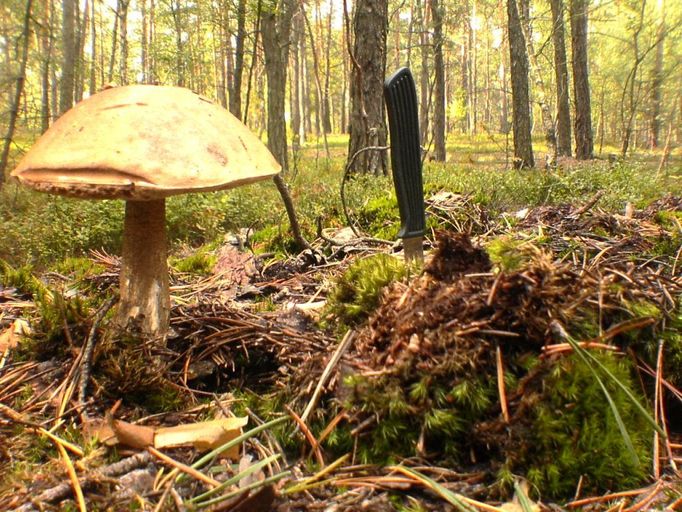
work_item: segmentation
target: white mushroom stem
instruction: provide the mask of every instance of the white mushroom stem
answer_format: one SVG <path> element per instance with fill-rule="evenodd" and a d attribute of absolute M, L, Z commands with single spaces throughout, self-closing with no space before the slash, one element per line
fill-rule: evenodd
<path fill-rule="evenodd" d="M 117 321 L 124 327 L 133 327 L 146 334 L 160 336 L 166 333 L 169 325 L 170 309 L 170 299 L 167 260 L 167 239 L 165 225 L 165 199 L 149 201 L 127 201 L 124 225 L 122 260 L 122 267 L 120 277 L 120 293 L 121 297 Z"/>

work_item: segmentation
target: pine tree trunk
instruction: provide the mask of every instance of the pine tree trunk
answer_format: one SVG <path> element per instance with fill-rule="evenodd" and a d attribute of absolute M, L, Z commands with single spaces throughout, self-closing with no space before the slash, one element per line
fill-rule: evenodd
<path fill-rule="evenodd" d="M 591 114 L 591 101 L 590 97 L 588 63 L 587 44 L 588 12 L 589 0 L 570 0 L 571 35 L 572 43 L 572 62 L 574 85 L 575 119 L 576 159 L 585 160 L 593 158 L 593 140 Z"/>
<path fill-rule="evenodd" d="M 40 72 L 41 78 L 41 133 L 44 133 L 48 128 L 50 124 L 50 72 L 52 60 L 52 47 L 53 49 L 52 36 L 53 31 L 51 15 L 52 11 L 52 0 L 44 0 L 43 5 L 43 25 L 41 28 L 41 34 L 40 38 L 41 46 L 41 68 Z"/>
<path fill-rule="evenodd" d="M 21 99 L 24 89 L 31 34 L 30 33 L 30 27 L 32 8 L 32 0 L 27 0 L 22 32 L 20 61 L 16 79 L 14 94 L 11 101 L 8 126 L 5 135 L 3 148 L 0 157 L 0 188 L 1 190 L 5 180 L 5 173 L 9 159 L 9 150 L 13 139 L 17 121 Z"/>
<path fill-rule="evenodd" d="M 659 140 L 661 124 L 662 88 L 663 82 L 664 46 L 666 30 L 665 19 L 665 4 L 661 3 L 660 21 L 657 33 L 654 66 L 653 65 L 651 84 L 651 111 L 649 140 L 651 148 L 657 148 L 659 144 Z"/>
<path fill-rule="evenodd" d="M 569 96 L 569 81 L 566 56 L 565 39 L 565 27 L 563 15 L 563 0 L 550 0 L 550 4 L 552 13 L 553 27 L 554 59 L 555 75 L 557 87 L 557 124 L 556 132 L 557 142 L 557 156 L 572 156 L 571 128 Z"/>
<path fill-rule="evenodd" d="M 519 12 L 521 19 L 521 25 L 525 41 L 529 63 L 529 76 L 533 77 L 533 81 L 535 86 L 535 101 L 539 104 L 541 111 L 541 116 L 546 139 L 552 160 L 554 160 L 557 154 L 557 145 L 554 124 L 547 99 L 546 90 L 539 65 L 535 56 L 531 27 L 529 16 L 529 9 L 528 1 L 518 0 L 523 7 Z"/>
<path fill-rule="evenodd" d="M 351 98 L 350 133 L 348 156 L 348 164 L 352 161 L 354 155 L 360 150 L 366 147 L 386 145 L 387 136 L 384 115 L 383 86 L 385 76 L 388 15 L 388 0 L 357 0 L 353 21 L 354 38 L 352 59 L 353 63 L 350 94 Z M 383 175 L 388 171 L 385 152 L 367 151 L 353 161 L 352 171 Z"/>
<path fill-rule="evenodd" d="M 246 33 L 246 0 L 239 0 L 237 10 L 237 32 L 235 42 L 235 62 L 234 69 L 233 88 L 230 92 L 230 110 L 237 118 L 241 118 L 242 104 L 241 94 L 244 60 Z"/>
<path fill-rule="evenodd" d="M 76 0 L 62 0 L 63 9 L 62 30 L 62 72 L 60 81 L 59 112 L 61 115 L 73 106 L 75 86 L 75 61 L 76 55 L 75 24 L 76 26 L 75 14 Z"/>
<path fill-rule="evenodd" d="M 512 100 L 513 105 L 514 163 L 514 168 L 529 168 L 534 167 L 534 161 L 531 136 L 531 118 L 530 114 L 528 77 L 529 69 L 525 43 L 516 0 L 507 0 L 508 27 L 511 68 Z"/>
<path fill-rule="evenodd" d="M 435 76 L 434 99 L 433 122 L 434 159 L 443 163 L 446 159 L 445 132 L 445 69 L 443 55 L 443 33 L 442 29 L 443 21 L 443 10 L 438 0 L 431 0 L 430 5 L 433 23 L 434 53 L 434 72 Z"/>

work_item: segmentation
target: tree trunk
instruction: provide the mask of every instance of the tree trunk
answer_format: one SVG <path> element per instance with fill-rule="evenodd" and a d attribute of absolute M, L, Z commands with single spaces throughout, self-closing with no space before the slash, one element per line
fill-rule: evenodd
<path fill-rule="evenodd" d="M 115 66 L 116 56 L 118 45 L 118 31 L 120 14 L 120 10 L 121 0 L 117 0 L 114 20 L 114 24 L 112 34 L 110 59 L 107 78 L 108 82 L 113 82 L 113 75 Z"/>
<path fill-rule="evenodd" d="M 545 138 L 548 144 L 548 149 L 551 155 L 551 159 L 554 160 L 557 154 L 557 148 L 554 124 L 547 99 L 546 90 L 542 76 L 540 67 L 535 56 L 531 27 L 529 16 L 529 5 L 527 0 L 518 0 L 523 7 L 519 12 L 521 19 L 521 25 L 526 45 L 527 53 L 529 60 L 529 75 L 532 76 L 535 86 L 535 94 L 536 100 L 540 107 L 543 126 L 545 133 Z"/>
<path fill-rule="evenodd" d="M 290 108 L 292 140 L 292 148 L 294 152 L 298 151 L 304 139 L 304 133 L 301 115 L 301 62 L 300 41 L 305 35 L 304 25 L 302 13 L 300 11 L 295 14 L 292 23 L 292 75 L 290 81 Z"/>
<path fill-rule="evenodd" d="M 430 5 L 433 24 L 433 40 L 435 85 L 434 91 L 433 129 L 434 151 L 433 157 L 437 161 L 442 162 L 446 161 L 445 129 L 445 69 L 443 57 L 443 9 L 438 0 L 431 0 Z"/>
<path fill-rule="evenodd" d="M 325 48 L 325 74 L 323 96 L 323 112 L 324 114 L 322 119 L 324 134 L 333 132 L 331 107 L 330 94 L 331 57 L 330 57 L 332 41 L 332 30 L 333 2 L 329 2 L 329 10 L 327 22 L 327 38 Z"/>
<path fill-rule="evenodd" d="M 288 162 L 285 115 L 286 81 L 288 58 L 289 41 L 291 30 L 292 19 L 297 3 L 293 0 L 279 0 L 276 6 L 264 7 L 262 15 L 262 37 L 265 61 L 265 68 L 268 81 L 267 109 L 268 115 L 267 129 L 268 137 L 268 145 L 270 150 L 282 167 L 285 173 L 288 169 Z"/>
<path fill-rule="evenodd" d="M 250 99 L 253 79 L 253 75 L 257 60 L 257 56 L 259 37 L 261 29 L 262 9 L 262 0 L 258 0 L 256 11 L 256 19 L 254 25 L 254 30 L 253 45 L 251 55 L 251 60 L 247 84 L 247 88 L 242 120 L 246 125 L 247 123 Z"/>
<path fill-rule="evenodd" d="M 589 84 L 587 42 L 588 12 L 589 0 L 570 0 L 571 35 L 572 43 L 572 64 L 574 84 L 575 122 L 576 159 L 585 160 L 593 158 L 593 140 L 591 114 L 591 104 Z"/>
<path fill-rule="evenodd" d="M 128 74 L 128 58 L 129 54 L 128 33 L 128 11 L 130 0 L 121 0 L 120 25 L 121 56 L 120 63 L 120 85 L 126 85 L 129 83 Z"/>
<path fill-rule="evenodd" d="M 569 81 L 566 57 L 565 38 L 565 27 L 563 15 L 563 0 L 550 0 L 550 4 L 552 13 L 553 29 L 552 34 L 554 46 L 554 59 L 555 75 L 557 87 L 557 124 L 556 132 L 557 142 L 557 156 L 571 156 L 572 152 L 571 147 L 571 129 L 569 95 Z"/>
<path fill-rule="evenodd" d="M 181 12 L 183 8 L 183 3 L 179 0 L 171 0 L 171 12 L 174 23 L 176 48 L 175 50 L 176 78 L 176 86 L 185 87 L 185 59 L 184 50 L 185 44 L 183 41 L 182 37 L 184 22 L 182 18 Z M 120 2 L 125 0 L 119 0 Z"/>
<path fill-rule="evenodd" d="M 657 32 L 654 66 L 652 71 L 651 90 L 651 113 L 649 135 L 650 148 L 657 148 L 659 144 L 659 139 L 661 124 L 661 114 L 662 96 L 663 74 L 664 45 L 666 29 L 665 20 L 665 4 L 661 1 L 661 7 L 660 20 Z"/>
<path fill-rule="evenodd" d="M 512 101 L 513 105 L 514 163 L 514 168 L 527 168 L 534 167 L 534 161 L 531 136 L 531 119 L 530 114 L 528 77 L 529 69 L 525 43 L 516 0 L 507 0 L 508 29 L 511 67 Z"/>
<path fill-rule="evenodd" d="M 50 122 L 50 71 L 52 59 L 52 50 L 53 46 L 52 39 L 53 35 L 52 16 L 52 0 L 44 0 L 43 5 L 44 12 L 43 15 L 43 25 L 41 28 L 41 34 L 40 38 L 41 46 L 41 69 L 40 73 L 41 77 L 41 133 L 43 133 L 48 129 Z"/>
<path fill-rule="evenodd" d="M 430 86 L 429 79 L 429 53 L 430 45 L 428 33 L 428 12 L 426 5 L 422 4 L 422 0 L 416 0 L 416 9 L 419 22 L 420 56 L 420 109 L 419 113 L 420 135 L 420 141 L 422 146 L 426 147 L 429 127 L 429 110 L 430 112 L 429 97 Z"/>
<path fill-rule="evenodd" d="M 241 118 L 242 104 L 241 92 L 244 63 L 244 58 L 246 34 L 246 0 L 239 0 L 237 10 L 237 32 L 235 40 L 235 61 L 233 83 L 232 81 L 233 88 L 230 92 L 229 98 L 230 110 L 237 118 Z"/>
<path fill-rule="evenodd" d="M 60 83 L 60 90 L 59 113 L 62 114 L 68 110 L 73 106 L 75 86 L 75 59 L 76 55 L 75 26 L 75 10 L 76 0 L 62 0 L 63 11 L 62 28 L 62 73 Z"/>
<path fill-rule="evenodd" d="M 29 50 L 30 32 L 30 28 L 32 5 L 32 0 L 27 0 L 25 13 L 23 23 L 21 49 L 19 68 L 17 72 L 15 88 L 10 108 L 9 119 L 2 152 L 0 156 L 0 188 L 1 190 L 5 180 L 5 173 L 9 159 L 9 152 L 13 139 L 22 95 L 24 88 Z"/>
<path fill-rule="evenodd" d="M 87 34 L 90 24 L 89 20 L 90 16 L 90 11 L 89 0 L 85 0 L 82 17 L 78 26 L 76 42 L 76 55 L 75 80 L 74 84 L 75 90 L 74 95 L 75 99 L 75 103 L 80 102 L 83 98 L 86 82 L 86 77 L 88 73 L 85 68 L 86 63 L 85 52 L 86 32 Z"/>
<path fill-rule="evenodd" d="M 388 0 L 357 0 L 353 21 L 354 42 L 351 57 L 353 64 L 350 93 L 351 100 L 350 133 L 348 156 L 348 164 L 352 164 L 351 170 L 379 175 L 386 174 L 387 164 L 385 152 L 367 151 L 353 161 L 353 156 L 363 148 L 373 146 L 385 146 L 387 138 L 384 116 L 383 85 L 385 76 L 386 58 L 386 46 L 388 23 Z"/>
<path fill-rule="evenodd" d="M 89 94 L 94 95 L 97 90 L 96 64 L 97 60 L 97 40 L 96 21 L 95 0 L 91 0 L 91 5 L 90 38 L 91 36 L 90 47 L 91 54 L 90 57 L 89 82 Z"/>
<path fill-rule="evenodd" d="M 262 37 L 268 83 L 267 105 L 268 117 L 267 121 L 268 147 L 282 167 L 282 171 L 273 178 L 284 203 L 294 238 L 301 249 L 310 247 L 308 243 L 302 235 L 293 202 L 287 186 L 282 175 L 288 171 L 288 160 L 285 113 L 285 99 L 288 56 L 293 15 L 297 4 L 295 0 L 279 0 L 276 5 L 272 5 L 262 11 Z"/>
<path fill-rule="evenodd" d="M 317 106 L 317 117 L 318 121 L 317 126 L 317 133 L 322 132 L 325 151 L 327 159 L 331 159 L 327 138 L 327 132 L 324 128 L 324 118 L 329 115 L 325 110 L 325 105 L 320 78 L 318 53 L 310 23 L 304 10 L 300 11 L 306 25 L 312 49 L 313 64 L 316 88 Z M 319 125 L 321 121 L 322 126 Z"/>

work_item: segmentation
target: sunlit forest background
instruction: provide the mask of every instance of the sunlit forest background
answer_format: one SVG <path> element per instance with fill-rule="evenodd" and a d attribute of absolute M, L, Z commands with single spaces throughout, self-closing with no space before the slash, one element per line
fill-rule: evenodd
<path fill-rule="evenodd" d="M 369 41 L 354 22 L 356 3 L 349 0 L 274 2 L 270 0 L 4 0 L 0 22 L 0 117 L 5 138 L 16 145 L 2 171 L 8 172 L 15 161 L 56 118 L 72 104 L 110 84 L 146 83 L 185 86 L 226 106 L 257 133 L 265 137 L 267 126 L 268 62 L 262 48 L 273 31 L 289 30 L 286 81 L 286 122 L 290 149 L 304 143 L 322 144 L 323 134 L 346 134 L 350 122 L 353 45 Z M 424 145 L 433 149 L 438 63 L 434 58 L 442 50 L 445 132 L 448 136 L 469 135 L 473 145 L 478 140 L 493 140 L 502 146 L 511 144 L 512 109 L 508 19 L 506 3 L 492 0 L 390 0 L 387 5 L 385 65 L 387 73 L 401 66 L 410 66 L 419 86 Z M 575 0 L 573 4 L 584 3 L 589 21 L 587 43 L 594 154 L 626 153 L 682 142 L 682 123 L 678 122 L 682 105 L 682 4 L 671 0 Z M 554 117 L 557 108 L 556 31 L 564 33 L 570 75 L 571 40 L 569 7 L 560 0 L 528 0 L 521 8 L 527 49 L 531 51 L 529 75 L 532 131 L 539 153 L 548 153 L 543 137 L 543 104 Z M 565 15 L 558 25 L 550 4 Z M 17 115 L 15 128 L 7 132 L 14 109 Z M 287 22 L 287 27 L 272 24 L 269 18 Z M 290 20 L 280 20 L 286 9 Z M 372 15 L 381 19 L 380 9 Z"/>

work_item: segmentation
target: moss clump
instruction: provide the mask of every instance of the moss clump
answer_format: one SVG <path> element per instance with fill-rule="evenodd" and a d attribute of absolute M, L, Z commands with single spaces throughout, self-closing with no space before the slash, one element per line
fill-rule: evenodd
<path fill-rule="evenodd" d="M 3 286 L 16 288 L 23 293 L 30 295 L 37 308 L 38 314 L 37 318 L 31 321 L 33 333 L 31 337 L 23 339 L 18 354 L 20 358 L 36 358 L 40 360 L 58 356 L 68 348 L 68 335 L 72 339 L 83 339 L 86 327 L 84 321 L 90 314 L 91 301 L 79 294 L 64 293 L 47 285 L 35 276 L 30 266 L 26 266 L 15 269 L 0 259 L 0 282 Z"/>
<path fill-rule="evenodd" d="M 178 259 L 171 259 L 171 265 L 179 272 L 202 276 L 208 275 L 212 272 L 217 260 L 216 255 L 211 253 L 206 248 L 202 248 L 193 254 L 184 258 Z"/>
<path fill-rule="evenodd" d="M 377 254 L 353 262 L 346 271 L 338 279 L 328 297 L 327 304 L 323 317 L 338 322 L 343 326 L 348 327 L 358 324 L 367 318 L 377 308 L 383 288 L 393 282 L 401 279 L 407 275 L 408 269 L 404 262 L 392 256 L 385 254 Z"/>
<path fill-rule="evenodd" d="M 523 472 L 531 483 L 543 492 L 543 497 L 564 498 L 571 495 L 581 478 L 584 492 L 613 491 L 635 487 L 646 478 L 650 455 L 651 428 L 622 389 L 610 379 L 602 378 L 632 440 L 636 457 L 629 451 L 610 406 L 589 365 L 577 355 L 571 355 L 547 365 L 538 382 L 541 386 L 535 393 L 525 394 L 523 400 L 528 407 L 528 422 L 521 420 L 514 427 L 517 437 L 508 444 L 508 455 L 511 468 L 515 473 Z M 605 367 L 636 396 L 640 395 L 633 379 L 629 360 L 606 354 L 593 353 Z"/>
<path fill-rule="evenodd" d="M 358 219 L 363 228 L 376 237 L 389 240 L 396 239 L 400 226 L 400 222 L 398 210 L 397 199 L 393 193 L 392 193 L 369 200 L 365 206 L 359 211 Z"/>
<path fill-rule="evenodd" d="M 526 241 L 513 238 L 510 236 L 502 236 L 493 240 L 487 245 L 486 250 L 491 262 L 499 267 L 501 271 L 509 272 L 513 272 L 530 263 L 538 250 Z"/>
<path fill-rule="evenodd" d="M 116 337 L 105 338 L 96 346 L 93 369 L 93 378 L 105 394 L 112 398 L 122 398 L 130 403 L 144 406 L 152 412 L 165 412 L 180 409 L 184 404 L 184 398 L 178 387 L 173 385 L 166 379 L 167 369 L 162 363 L 154 358 L 145 340 L 123 334 Z"/>

